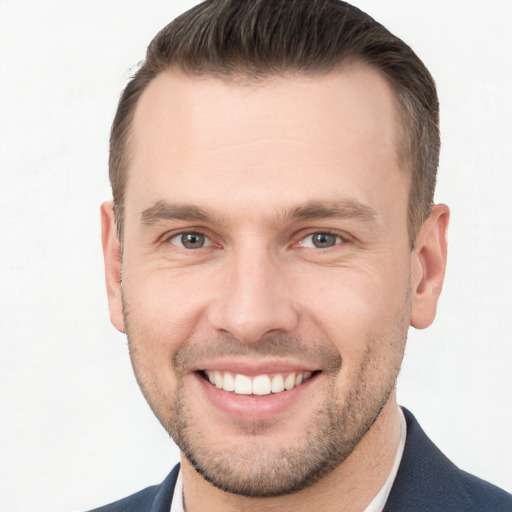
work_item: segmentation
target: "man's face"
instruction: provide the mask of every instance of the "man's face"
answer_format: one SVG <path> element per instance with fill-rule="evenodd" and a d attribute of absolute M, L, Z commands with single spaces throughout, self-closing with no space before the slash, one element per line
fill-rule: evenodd
<path fill-rule="evenodd" d="M 411 255 L 407 230 L 408 177 L 398 165 L 396 108 L 390 88 L 376 72 L 359 64 L 321 76 L 270 78 L 260 83 L 239 85 L 214 78 L 188 78 L 178 73 L 164 73 L 151 83 L 139 101 L 133 124 L 132 157 L 126 194 L 122 278 L 124 324 L 136 377 L 151 408 L 198 472 L 219 488 L 244 495 L 269 496 L 292 492 L 308 485 L 340 464 L 352 451 L 391 400 L 404 349 L 410 317 Z M 112 317 L 121 318 L 120 305 Z"/>

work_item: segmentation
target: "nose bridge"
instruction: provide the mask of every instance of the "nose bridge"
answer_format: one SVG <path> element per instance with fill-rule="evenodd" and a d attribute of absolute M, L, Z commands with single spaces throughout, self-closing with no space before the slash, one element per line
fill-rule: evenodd
<path fill-rule="evenodd" d="M 297 323 L 298 316 L 288 291 L 285 274 L 281 272 L 276 258 L 268 248 L 255 243 L 247 243 L 236 248 L 228 259 L 225 282 L 221 293 L 213 308 L 211 319 L 212 326 L 218 330 L 226 331 L 241 341 L 247 343 L 254 342 L 270 332 L 283 331 L 291 331 Z"/>

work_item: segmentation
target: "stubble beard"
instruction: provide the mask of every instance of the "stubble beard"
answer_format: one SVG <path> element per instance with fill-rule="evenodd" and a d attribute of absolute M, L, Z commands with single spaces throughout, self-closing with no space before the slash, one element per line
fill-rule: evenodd
<path fill-rule="evenodd" d="M 204 479 L 222 491 L 253 498 L 276 497 L 294 493 L 312 485 L 333 470 L 349 456 L 379 416 L 394 388 L 394 384 L 389 386 L 370 409 L 364 410 L 356 405 L 362 398 L 355 393 L 342 400 L 334 389 L 315 410 L 311 411 L 310 420 L 303 433 L 291 446 L 270 450 L 265 441 L 267 430 L 272 436 L 273 422 L 261 422 L 248 426 L 240 424 L 239 433 L 246 436 L 245 446 L 228 443 L 219 446 L 205 443 L 208 438 L 208 426 L 193 420 L 187 397 L 179 388 L 175 394 L 173 406 L 175 413 L 166 428 L 192 466 Z"/>
<path fill-rule="evenodd" d="M 187 394 L 182 378 L 172 395 L 168 396 L 168 390 L 161 389 L 148 368 L 138 361 L 144 341 L 130 329 L 128 310 L 125 303 L 125 323 L 132 362 L 139 386 L 155 414 L 195 470 L 207 481 L 222 491 L 253 498 L 275 497 L 294 493 L 312 485 L 336 468 L 349 456 L 378 418 L 395 387 L 403 355 L 408 327 L 406 305 L 389 336 L 376 336 L 369 342 L 358 372 L 358 378 L 350 384 L 349 389 L 341 397 L 337 385 L 338 379 L 343 378 L 343 369 L 340 355 L 332 347 L 320 356 L 325 359 L 329 356 L 330 362 L 324 376 L 330 378 L 329 388 L 319 406 L 312 411 L 301 435 L 292 445 L 269 450 L 267 435 L 271 435 L 275 425 L 272 420 L 248 424 L 240 422 L 239 431 L 246 439 L 242 446 L 232 444 L 228 438 L 223 443 L 213 442 L 208 431 L 208 423 L 198 419 L 193 397 Z M 240 345 L 229 353 L 278 354 L 287 357 L 287 347 L 306 347 L 304 342 L 288 336 L 265 339 L 257 346 L 248 347 Z M 384 344 L 393 354 L 392 360 L 381 362 L 373 353 L 380 344 Z M 381 363 L 388 367 L 388 372 L 376 381 L 372 373 Z M 185 342 L 182 350 L 191 354 L 195 351 Z M 233 347 L 232 340 L 227 340 L 225 345 Z M 223 346 L 217 341 L 212 346 Z M 179 364 L 175 356 L 174 365 Z"/>

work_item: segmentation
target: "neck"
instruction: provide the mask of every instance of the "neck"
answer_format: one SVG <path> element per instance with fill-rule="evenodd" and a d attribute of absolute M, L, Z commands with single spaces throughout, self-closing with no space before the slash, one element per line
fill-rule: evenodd
<path fill-rule="evenodd" d="M 207 510 L 214 512 L 232 512 L 242 510 L 254 512 L 292 511 L 297 512 L 315 510 L 345 512 L 362 512 L 381 489 L 391 471 L 397 451 L 400 438 L 400 421 L 394 391 L 376 421 L 348 458 L 327 475 L 313 485 L 293 494 L 271 498 L 250 498 L 221 491 L 204 480 L 182 455 L 181 465 L 186 512 L 196 512 Z"/>

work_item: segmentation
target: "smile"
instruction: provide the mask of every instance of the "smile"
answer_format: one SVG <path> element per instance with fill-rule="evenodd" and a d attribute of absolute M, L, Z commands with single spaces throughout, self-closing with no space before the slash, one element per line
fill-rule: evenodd
<path fill-rule="evenodd" d="M 206 370 L 202 373 L 208 381 L 220 389 L 240 395 L 253 395 L 262 396 L 279 393 L 290 390 L 309 380 L 313 374 L 311 371 L 302 371 L 268 374 L 262 374 L 254 377 L 250 377 L 242 374 L 235 374 L 227 371 L 215 370 Z"/>

